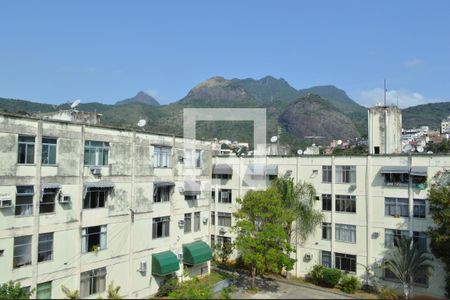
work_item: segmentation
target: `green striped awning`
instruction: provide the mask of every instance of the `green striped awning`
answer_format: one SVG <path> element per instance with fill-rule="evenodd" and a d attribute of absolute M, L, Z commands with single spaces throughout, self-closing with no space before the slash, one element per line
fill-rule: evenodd
<path fill-rule="evenodd" d="M 167 251 L 158 253 L 152 255 L 152 273 L 153 275 L 164 276 L 177 271 L 179 270 L 179 264 L 177 256 L 171 251 Z"/>
<path fill-rule="evenodd" d="M 203 263 L 208 261 L 212 259 L 212 251 L 208 244 L 202 241 L 198 241 L 193 243 L 183 245 L 183 259 L 184 263 L 191 265 L 195 265 Z"/>

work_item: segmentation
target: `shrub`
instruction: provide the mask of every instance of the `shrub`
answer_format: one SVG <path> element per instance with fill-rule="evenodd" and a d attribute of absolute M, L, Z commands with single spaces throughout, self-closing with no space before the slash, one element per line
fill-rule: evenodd
<path fill-rule="evenodd" d="M 336 269 L 328 268 L 324 268 L 322 272 L 322 281 L 321 281 L 324 286 L 331 287 L 335 287 L 339 282 L 342 276 L 342 272 L 340 270 Z"/>
<path fill-rule="evenodd" d="M 9 281 L 9 282 L 1 284 L 0 287 L 0 299 L 30 299 L 32 293 L 33 293 L 34 289 L 32 290 L 28 290 L 22 287 L 20 283 L 18 282 L 14 283 L 13 281 Z"/>
<path fill-rule="evenodd" d="M 229 287 L 223 289 L 220 294 L 220 299 L 231 299 L 231 293 L 232 293 L 237 289 L 233 286 L 229 286 Z"/>
<path fill-rule="evenodd" d="M 344 275 L 342 277 L 339 285 L 341 290 L 346 293 L 350 293 L 353 294 L 356 290 L 361 288 L 361 283 L 359 279 L 355 276 Z"/>
<path fill-rule="evenodd" d="M 177 289 L 169 293 L 169 298 L 174 299 L 211 299 L 213 295 L 212 287 L 208 281 L 201 280 L 197 277 L 193 278 L 193 279 L 183 282 L 179 284 Z"/>
<path fill-rule="evenodd" d="M 382 288 L 379 293 L 378 295 L 379 299 L 383 299 L 396 300 L 398 299 L 398 296 L 396 291 L 392 289 L 386 288 Z"/>
<path fill-rule="evenodd" d="M 310 272 L 310 276 L 312 283 L 316 284 L 320 284 L 322 282 L 323 276 L 323 269 L 326 268 L 322 265 L 315 265 L 311 271 Z"/>
<path fill-rule="evenodd" d="M 172 274 L 167 276 L 160 286 L 156 295 L 156 296 L 160 297 L 164 297 L 169 295 L 169 293 L 173 292 L 178 286 L 178 279 L 176 275 L 174 274 Z"/>

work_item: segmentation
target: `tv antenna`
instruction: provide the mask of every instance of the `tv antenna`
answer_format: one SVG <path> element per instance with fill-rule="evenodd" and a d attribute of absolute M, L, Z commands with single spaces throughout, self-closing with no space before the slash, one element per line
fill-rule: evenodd
<path fill-rule="evenodd" d="M 137 126 L 142 128 L 143 127 L 146 125 L 146 120 L 142 119 L 138 121 Z"/>
<path fill-rule="evenodd" d="M 386 84 L 386 79 L 384 79 L 384 106 L 386 106 L 386 95 L 387 91 Z"/>

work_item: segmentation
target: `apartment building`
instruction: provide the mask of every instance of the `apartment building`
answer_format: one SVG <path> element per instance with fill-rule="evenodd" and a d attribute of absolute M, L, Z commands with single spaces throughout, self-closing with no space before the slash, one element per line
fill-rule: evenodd
<path fill-rule="evenodd" d="M 130 298 L 143 298 L 154 294 L 164 276 L 174 273 L 181 277 L 184 269 L 195 275 L 208 273 L 211 256 L 209 245 L 209 217 L 210 191 L 206 188 L 211 168 L 210 143 L 192 140 L 193 148 L 185 150 L 185 139 L 143 132 L 67 122 L 0 114 L 0 284 L 11 280 L 20 282 L 24 287 L 36 288 L 36 298 L 64 298 L 60 286 L 65 285 L 71 290 L 79 290 L 82 298 L 96 298 L 102 295 L 110 281 L 121 287 L 120 294 Z"/>

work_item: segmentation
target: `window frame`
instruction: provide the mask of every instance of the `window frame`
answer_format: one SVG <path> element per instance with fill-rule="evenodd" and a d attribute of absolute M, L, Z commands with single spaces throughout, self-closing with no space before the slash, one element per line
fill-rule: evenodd
<path fill-rule="evenodd" d="M 184 232 L 185 234 L 193 232 L 192 231 L 192 213 L 185 213 L 184 216 Z"/>
<path fill-rule="evenodd" d="M 106 278 L 107 272 L 106 267 L 101 267 L 103 268 L 99 268 L 83 272 L 80 275 L 80 297 L 82 298 L 90 296 L 95 294 L 104 292 L 106 289 Z M 84 281 L 88 283 L 88 292 L 83 289 L 85 286 L 83 283 Z M 104 280 L 102 281 L 99 280 Z"/>
<path fill-rule="evenodd" d="M 20 236 L 14 237 L 13 252 L 13 268 L 15 269 L 26 266 L 32 264 L 32 235 L 26 235 L 24 236 Z M 25 257 L 25 262 L 22 264 L 17 264 L 16 259 L 19 257 Z M 18 248 L 23 249 L 24 254 L 19 255 L 17 254 Z M 24 241 L 19 244 L 19 239 L 24 239 Z"/>
<path fill-rule="evenodd" d="M 406 198 L 386 197 L 384 198 L 385 202 L 385 216 L 388 217 L 402 217 L 406 218 L 409 217 L 409 200 L 410 199 Z M 406 215 L 402 213 L 402 206 L 403 208 L 403 212 L 406 211 Z M 395 213 L 391 214 L 391 210 L 395 210 Z"/>
<path fill-rule="evenodd" d="M 46 233 L 40 233 L 38 239 L 38 262 L 52 261 L 54 257 L 53 253 L 54 247 L 54 234 L 53 232 L 50 232 Z M 41 258 L 41 253 L 49 253 L 48 256 Z M 46 247 L 44 246 L 48 244 L 50 244 L 50 246 L 46 246 L 51 249 L 41 249 L 41 247 Z M 48 239 L 44 240 L 47 236 Z"/>
<path fill-rule="evenodd" d="M 325 266 L 326 267 L 331 268 L 332 266 L 332 256 L 331 251 L 329 251 L 321 250 L 321 265 Z M 326 260 L 324 258 L 324 256 L 330 259 L 329 260 L 327 263 Z"/>
<path fill-rule="evenodd" d="M 332 211 L 332 195 L 330 194 L 323 194 L 321 195 L 322 201 L 322 211 Z M 330 207 L 329 208 L 329 209 L 326 208 Z M 325 210 L 324 208 L 325 206 Z"/>
<path fill-rule="evenodd" d="M 335 223 L 335 240 L 339 242 L 349 243 L 354 244 L 356 244 L 356 238 L 357 240 L 356 233 L 357 235 L 356 225 L 344 224 L 339 223 Z M 344 238 L 342 238 L 346 236 L 350 236 L 350 240 L 348 240 Z M 354 237 L 354 240 L 352 240 L 352 237 Z"/>
<path fill-rule="evenodd" d="M 84 147 L 84 166 L 108 166 L 109 162 L 109 156 L 110 146 L 109 142 L 86 140 Z"/>
<path fill-rule="evenodd" d="M 332 234 L 332 224 L 328 222 L 322 222 L 322 240 L 331 240 Z"/>
<path fill-rule="evenodd" d="M 46 214 L 55 213 L 56 198 L 58 194 L 59 190 L 60 189 L 54 188 L 44 188 L 43 192 L 42 193 L 42 198 L 39 204 L 39 214 Z M 43 211 L 44 206 L 45 207 L 52 207 L 52 209 L 48 211 Z"/>
<path fill-rule="evenodd" d="M 154 146 L 154 167 L 157 168 L 171 168 L 172 148 L 173 147 L 167 146 Z"/>
<path fill-rule="evenodd" d="M 42 140 L 41 165 L 55 165 L 57 161 L 57 138 L 49 137 L 43 137 Z"/>
<path fill-rule="evenodd" d="M 323 165 L 322 168 L 322 183 L 332 183 L 332 166 L 330 165 Z"/>
<path fill-rule="evenodd" d="M 219 189 L 219 193 L 218 202 L 219 203 L 231 204 L 232 202 L 232 189 Z M 229 196 L 224 198 L 223 196 L 224 194 Z M 225 202 L 224 200 L 225 198 Z"/>
<path fill-rule="evenodd" d="M 107 206 L 110 190 L 110 188 L 101 188 L 93 187 L 88 189 L 85 196 L 83 200 L 83 210 L 86 209 L 93 209 L 106 208 Z M 93 200 L 92 197 L 93 195 L 96 195 Z"/>
<path fill-rule="evenodd" d="M 46 281 L 48 282 L 44 282 L 37 284 L 36 289 L 36 299 L 52 299 L 51 294 L 52 296 L 52 281 Z M 44 293 L 44 295 L 41 294 Z"/>
<path fill-rule="evenodd" d="M 425 219 L 427 215 L 427 208 L 426 199 L 413 199 L 413 217 L 416 218 L 421 219 Z"/>
<path fill-rule="evenodd" d="M 340 165 L 336 166 L 336 183 L 339 184 L 355 184 L 356 182 L 356 166 L 354 165 Z"/>
<path fill-rule="evenodd" d="M 346 272 L 356 273 L 357 257 L 357 255 L 346 254 L 344 253 L 339 253 L 335 252 L 334 254 L 335 258 L 335 268 Z M 350 270 L 348 270 L 344 268 L 342 268 L 342 261 L 343 259 L 348 260 L 348 263 L 350 267 Z M 339 260 L 339 265 L 338 263 Z M 353 262 L 354 260 L 354 264 Z M 354 265 L 354 269 L 353 267 Z"/>
<path fill-rule="evenodd" d="M 152 219 L 152 239 L 158 239 L 165 238 L 170 236 L 170 216 L 165 216 L 161 217 L 157 217 Z M 162 234 L 158 236 L 158 231 Z"/>
<path fill-rule="evenodd" d="M 33 212 L 34 210 L 33 206 L 34 198 L 34 186 L 32 185 L 18 185 L 17 187 L 16 185 L 15 207 L 15 216 L 18 217 L 26 217 L 33 216 Z M 30 189 L 26 192 L 21 192 L 18 190 L 23 189 L 28 189 L 26 188 Z M 25 201 L 30 203 L 19 203 L 18 203 L 20 199 L 21 201 L 25 202 Z M 28 207 L 24 210 L 23 207 Z M 21 212 L 26 212 L 24 213 Z"/>
<path fill-rule="evenodd" d="M 91 252 L 95 252 L 94 247 L 94 246 L 98 246 L 98 251 L 107 249 L 107 225 L 98 225 L 96 226 L 83 227 L 81 236 L 82 240 L 81 247 L 82 245 L 82 254 Z M 98 236 L 98 244 L 89 245 L 91 244 L 90 237 L 93 236 Z M 98 228 L 98 231 L 94 231 L 95 228 Z M 93 231 L 94 232 L 89 232 L 89 230 Z"/>
<path fill-rule="evenodd" d="M 225 227 L 231 227 L 232 223 L 232 215 L 231 213 L 223 212 L 218 212 L 218 226 Z"/>
<path fill-rule="evenodd" d="M 33 165 L 35 162 L 36 138 L 35 136 L 23 135 L 18 135 L 18 149 L 17 156 L 18 154 L 17 162 L 18 164 L 25 165 Z M 21 159 L 21 148 L 24 153 L 23 162 Z M 29 151 L 33 153 L 31 157 L 29 154 Z M 29 139 L 28 141 L 26 140 Z"/>
<path fill-rule="evenodd" d="M 335 210 L 336 212 L 345 213 L 356 213 L 356 196 L 352 195 L 335 195 Z"/>
<path fill-rule="evenodd" d="M 155 203 L 159 203 L 170 202 L 173 186 L 155 186 L 154 184 L 154 189 L 153 202 Z"/>
<path fill-rule="evenodd" d="M 201 213 L 199 212 L 194 212 L 194 232 L 197 232 L 201 230 Z"/>

